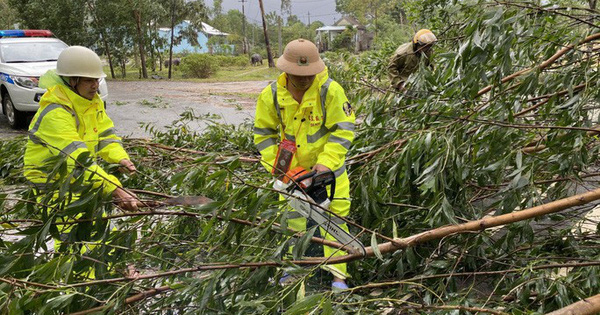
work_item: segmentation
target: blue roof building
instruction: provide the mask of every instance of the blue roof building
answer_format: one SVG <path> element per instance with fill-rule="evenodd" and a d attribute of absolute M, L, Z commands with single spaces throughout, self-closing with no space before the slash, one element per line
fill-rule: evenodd
<path fill-rule="evenodd" d="M 192 53 L 208 53 L 219 52 L 217 51 L 213 51 L 213 47 L 209 47 L 208 42 L 209 38 L 215 36 L 220 36 L 225 37 L 229 35 L 228 33 L 224 33 L 209 25 L 203 22 L 202 23 L 202 30 L 197 30 L 198 37 L 197 39 L 199 46 L 193 45 L 184 37 L 178 43 L 173 45 L 173 53 L 181 53 L 185 52 Z M 175 26 L 175 30 L 174 37 L 179 37 L 181 32 L 191 26 L 190 21 L 186 20 Z M 169 44 L 171 36 L 171 28 L 160 28 L 158 32 L 160 37 L 164 38 Z M 168 44 L 166 49 L 168 52 Z"/>

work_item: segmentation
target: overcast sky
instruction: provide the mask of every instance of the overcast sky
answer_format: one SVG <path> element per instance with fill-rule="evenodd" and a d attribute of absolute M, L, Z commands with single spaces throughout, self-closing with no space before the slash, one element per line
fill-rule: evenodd
<path fill-rule="evenodd" d="M 310 14 L 310 21 L 313 22 L 317 19 L 327 25 L 331 25 L 342 16 L 335 11 L 335 0 L 291 0 L 291 6 L 292 14 L 297 15 L 303 23 L 307 23 Z M 245 14 L 248 22 L 261 25 L 261 20 L 260 9 L 258 0 L 245 0 Z M 222 8 L 224 13 L 230 10 L 235 10 L 242 11 L 242 4 L 241 0 L 223 0 Z M 281 4 L 280 0 L 263 0 L 265 14 L 275 11 L 279 14 Z M 204 2 L 209 8 L 213 9 L 213 0 L 204 0 Z"/>

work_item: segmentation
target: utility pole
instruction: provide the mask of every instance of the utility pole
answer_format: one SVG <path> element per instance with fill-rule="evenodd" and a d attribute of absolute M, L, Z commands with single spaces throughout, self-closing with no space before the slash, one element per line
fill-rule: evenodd
<path fill-rule="evenodd" d="M 278 56 L 281 56 L 282 52 L 282 17 L 278 17 Z"/>
<path fill-rule="evenodd" d="M 310 10 L 308 13 L 308 24 L 306 25 L 310 26 L 311 22 L 310 21 Z"/>
<path fill-rule="evenodd" d="M 245 7 L 244 5 L 247 0 L 240 0 L 240 1 L 242 4 L 243 22 L 243 41 L 242 45 L 243 45 L 242 49 L 244 54 L 248 53 L 247 52 L 246 35 L 246 22 L 245 11 Z"/>
<path fill-rule="evenodd" d="M 261 12 L 263 28 L 267 53 L 269 67 L 271 68 L 275 67 L 271 50 L 268 37 L 267 28 L 264 11 L 263 1 L 259 0 L 259 3 Z"/>

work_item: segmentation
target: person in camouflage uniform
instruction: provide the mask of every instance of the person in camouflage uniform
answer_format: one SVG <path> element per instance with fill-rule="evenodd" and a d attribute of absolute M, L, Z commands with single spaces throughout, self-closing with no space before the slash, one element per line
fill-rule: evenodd
<path fill-rule="evenodd" d="M 420 60 L 423 59 L 427 66 L 431 65 L 430 55 L 432 46 L 437 40 L 436 36 L 431 31 L 426 29 L 422 29 L 417 32 L 414 37 L 412 42 L 406 43 L 398 47 L 390 60 L 388 67 L 388 72 L 392 86 L 398 90 L 403 90 L 405 81 L 407 80 L 410 75 L 418 69 Z"/>

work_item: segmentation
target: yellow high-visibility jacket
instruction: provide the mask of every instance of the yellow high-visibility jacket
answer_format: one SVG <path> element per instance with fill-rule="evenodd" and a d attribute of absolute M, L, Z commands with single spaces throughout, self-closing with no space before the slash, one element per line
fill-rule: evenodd
<path fill-rule="evenodd" d="M 297 151 L 289 169 L 299 166 L 309 170 L 316 164 L 321 164 L 332 170 L 336 177 L 336 188 L 334 199 L 330 205 L 329 210 L 340 216 L 348 216 L 351 204 L 349 193 L 350 185 L 345 165 L 345 157 L 354 138 L 355 116 L 342 87 L 337 82 L 330 80 L 326 69 L 317 75 L 311 87 L 306 91 L 300 105 L 287 89 L 287 74 L 283 73 L 279 76 L 278 80 L 264 89 L 258 98 L 254 126 L 254 142 L 262 157 L 262 164 L 271 172 L 276 158 L 279 142 L 285 139 L 296 141 Z M 307 221 L 296 212 L 289 212 L 288 217 L 288 226 L 296 231 L 306 230 Z M 343 280 L 348 277 L 346 263 L 322 266 Z M 324 257 L 339 256 L 345 254 L 337 249 L 324 246 Z M 332 220 L 347 232 L 348 228 L 344 221 L 336 217 Z M 321 227 L 320 234 L 327 240 L 336 240 Z"/>
<path fill-rule="evenodd" d="M 27 179 L 32 182 L 42 184 L 48 181 L 47 175 L 39 168 L 47 158 L 61 154 L 70 156 L 67 160 L 69 169 L 73 169 L 77 157 L 84 152 L 89 152 L 92 157 L 99 156 L 109 163 L 118 163 L 123 159 L 130 159 L 122 146 L 121 139 L 115 135 L 112 121 L 107 115 L 102 100 L 97 93 L 91 101 L 80 96 L 70 89 L 62 79 L 53 71 L 49 71 L 40 78 L 40 87 L 47 88 L 47 92 L 41 97 L 40 106 L 29 127 L 29 137 L 24 158 L 24 172 Z M 86 177 L 96 187 L 103 185 L 103 192 L 109 194 L 122 184 L 116 177 L 108 174 L 99 166 L 95 164 L 86 170 Z"/>
<path fill-rule="evenodd" d="M 255 118 L 254 133 L 254 141 L 261 154 L 264 166 L 270 171 L 275 160 L 279 141 L 284 138 L 295 141 L 297 146 L 297 152 L 289 169 L 299 165 L 309 170 L 314 164 L 321 164 L 331 169 L 338 176 L 345 171 L 344 163 L 347 152 L 354 138 L 354 130 L 355 116 L 342 87 L 336 82 L 329 79 L 326 69 L 317 75 L 312 85 L 305 93 L 301 104 L 294 100 L 290 92 L 286 89 L 287 75 L 282 73 L 275 84 L 270 85 L 263 90 L 258 99 Z M 274 89 L 276 93 L 276 105 L 273 93 Z"/>
<path fill-rule="evenodd" d="M 262 157 L 262 163 L 270 172 L 275 161 L 278 149 L 278 143 L 284 138 L 295 141 L 297 146 L 297 151 L 290 167 L 292 169 L 297 166 L 301 166 L 309 170 L 316 164 L 321 164 L 332 170 L 335 174 L 338 182 L 343 181 L 337 187 L 347 186 L 347 175 L 345 165 L 345 157 L 354 138 L 355 116 L 342 87 L 336 82 L 329 79 L 327 69 L 317 75 L 312 85 L 305 93 L 301 104 L 294 100 L 290 92 L 286 89 L 287 74 L 283 73 L 279 76 L 277 81 L 265 88 L 258 98 L 255 118 L 254 133 L 254 141 Z M 347 215 L 347 209 L 343 209 L 341 215 Z"/>

